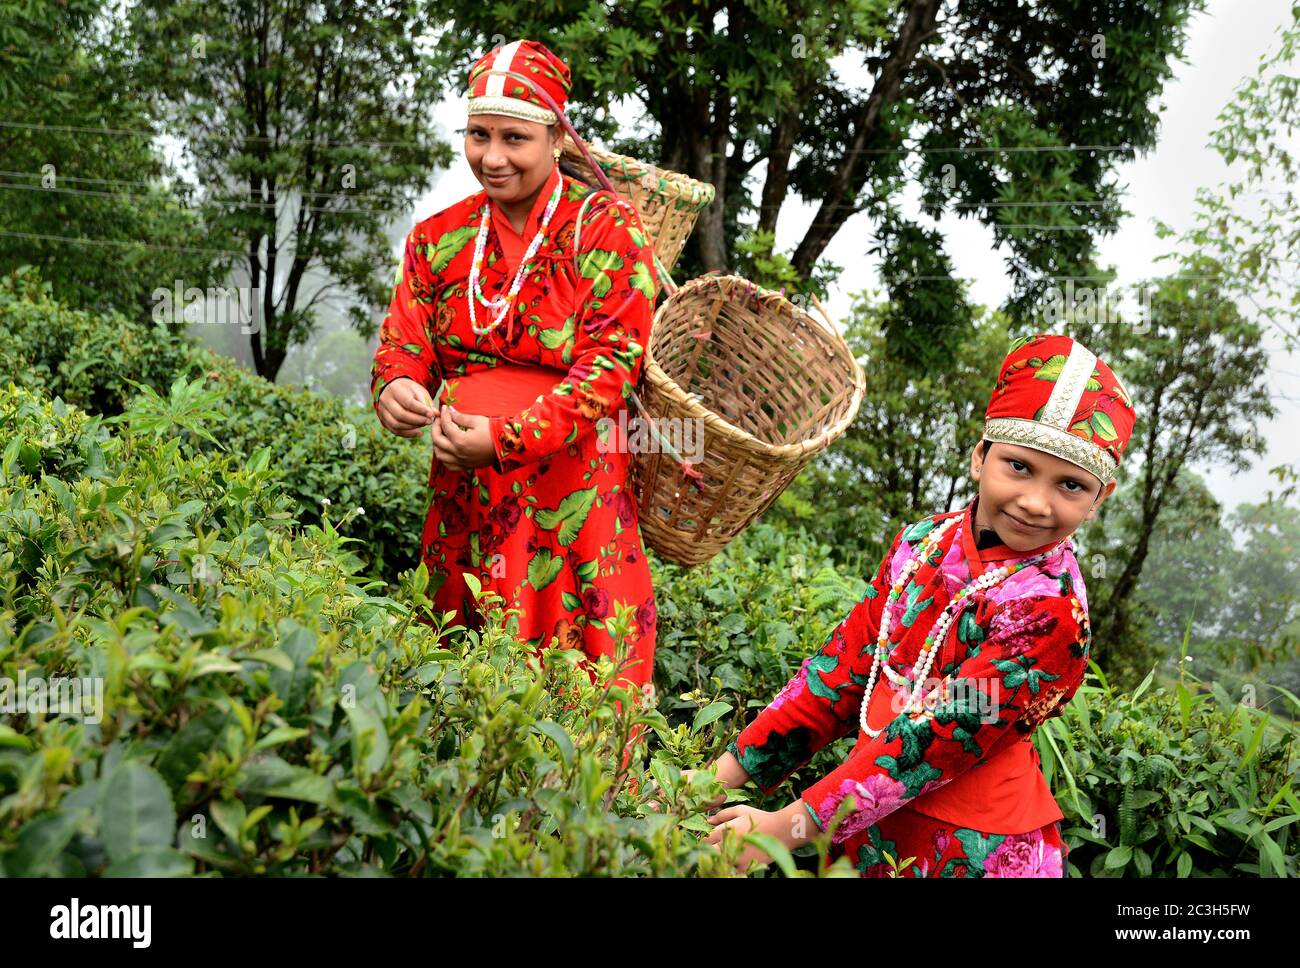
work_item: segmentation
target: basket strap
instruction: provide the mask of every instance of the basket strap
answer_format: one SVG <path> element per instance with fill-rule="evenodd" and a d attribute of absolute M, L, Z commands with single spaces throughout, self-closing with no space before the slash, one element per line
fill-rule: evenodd
<path fill-rule="evenodd" d="M 671 296 L 676 293 L 678 287 L 672 280 L 669 270 L 664 266 L 657 253 L 654 253 L 653 258 L 660 287 Z"/>
<path fill-rule="evenodd" d="M 698 487 L 697 481 L 703 476 L 692 467 L 660 432 L 653 418 L 641 402 L 636 392 L 632 390 L 629 395 L 632 406 L 640 414 L 663 449 L 679 466 L 689 481 Z M 575 271 L 580 277 L 579 258 L 580 231 L 586 207 L 595 194 L 594 190 L 586 196 L 580 206 L 574 229 L 574 261 Z M 657 274 L 662 286 L 668 289 L 670 295 L 678 289 L 656 254 L 654 258 Z M 644 381 L 644 367 L 640 378 Z"/>
<path fill-rule="evenodd" d="M 700 482 L 703 478 L 702 474 L 694 469 L 693 464 L 685 460 L 682 456 L 662 434 L 656 425 L 654 419 L 649 413 L 634 390 L 629 395 L 630 401 L 645 421 L 651 432 L 655 436 L 663 450 L 679 467 L 687 481 L 697 488 L 701 488 Z"/>
<path fill-rule="evenodd" d="M 594 191 L 587 194 L 580 206 L 574 228 L 573 242 L 574 250 L 574 265 L 576 275 L 580 278 L 581 274 L 580 271 L 578 258 L 580 238 L 580 233 L 586 207 L 595 193 Z"/>

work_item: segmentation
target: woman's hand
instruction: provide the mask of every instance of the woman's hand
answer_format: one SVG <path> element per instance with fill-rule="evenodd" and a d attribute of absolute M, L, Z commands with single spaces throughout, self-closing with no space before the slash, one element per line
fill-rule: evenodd
<path fill-rule="evenodd" d="M 448 405 L 441 408 L 441 414 L 433 421 L 431 434 L 436 458 L 445 466 L 454 471 L 464 471 L 493 464 L 496 456 L 490 432 L 490 418 L 482 415 L 463 414 Z"/>
<path fill-rule="evenodd" d="M 728 807 L 708 817 L 708 821 L 716 826 L 706 839 L 709 844 L 719 848 L 727 829 L 733 829 L 742 836 L 752 833 L 764 834 L 772 837 L 790 850 L 811 840 L 807 830 L 810 820 L 801 800 L 797 800 L 779 812 L 763 811 L 745 804 Z M 772 860 L 768 854 L 752 844 L 746 844 L 736 862 L 738 871 L 745 873 L 753 863 L 766 864 Z"/>
<path fill-rule="evenodd" d="M 712 772 L 725 789 L 729 790 L 743 786 L 751 778 L 731 752 L 726 751 L 712 764 L 706 770 Z M 699 770 L 690 769 L 682 771 L 682 784 L 689 786 L 691 779 Z M 707 807 L 711 809 L 721 806 L 727 797 L 723 794 L 715 798 Z M 658 801 L 653 799 L 646 804 L 651 810 L 659 810 Z M 651 779 L 650 790 L 653 792 L 658 790 L 658 784 Z"/>
<path fill-rule="evenodd" d="M 377 406 L 377 414 L 383 427 L 396 435 L 406 437 L 420 437 L 424 428 L 438 417 L 432 400 L 426 389 L 413 379 L 404 376 L 392 382 L 381 391 Z"/>

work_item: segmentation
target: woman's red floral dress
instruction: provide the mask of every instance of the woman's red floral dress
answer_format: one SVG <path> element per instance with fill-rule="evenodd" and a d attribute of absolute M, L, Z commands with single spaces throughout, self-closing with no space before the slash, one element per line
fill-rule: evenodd
<path fill-rule="evenodd" d="M 557 179 L 561 179 L 561 198 L 516 300 L 513 322 L 483 336 L 472 333 L 467 301 L 468 281 L 485 195 L 482 191 L 418 223 L 406 239 L 404 260 L 374 359 L 371 390 L 375 406 L 385 386 L 404 376 L 420 383 L 441 401 L 455 403 L 457 378 L 507 362 L 555 369 L 554 389 L 514 416 L 490 418 L 496 465 L 467 472 L 451 471 L 433 459 L 429 480 L 429 506 L 422 537 L 422 555 L 431 572 L 447 576 L 435 596 L 435 605 L 473 623 L 463 575 L 468 572 L 517 611 L 521 639 L 534 651 L 552 647 L 582 650 L 588 657 L 615 656 L 610 623 L 620 602 L 635 609 L 623 677 L 647 698 L 651 691 L 657 608 L 628 479 L 629 454 L 597 422 L 624 406 L 641 371 L 656 290 L 652 251 L 635 210 L 624 200 L 571 179 L 556 169 L 541 189 L 522 235 L 531 239 Z M 517 264 L 509 262 L 497 212 L 488 231 L 481 287 L 486 298 L 507 292 Z M 582 201 L 595 191 L 583 214 L 579 253 L 574 252 L 575 223 Z M 475 307 L 480 328 L 490 317 L 482 304 Z"/>

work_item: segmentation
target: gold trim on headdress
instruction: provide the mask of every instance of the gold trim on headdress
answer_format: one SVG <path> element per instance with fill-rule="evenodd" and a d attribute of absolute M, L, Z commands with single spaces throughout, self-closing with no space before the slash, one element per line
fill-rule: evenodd
<path fill-rule="evenodd" d="M 549 109 L 515 97 L 486 95 L 469 98 L 468 115 L 483 114 L 494 114 L 508 116 L 552 126 L 557 120 L 557 116 Z"/>
<path fill-rule="evenodd" d="M 983 438 L 992 442 L 1023 446 L 1042 451 L 1077 465 L 1095 475 L 1104 485 L 1115 478 L 1119 465 L 1108 452 L 1081 437 L 1037 421 L 1019 418 L 1001 417 L 987 420 L 984 425 Z"/>

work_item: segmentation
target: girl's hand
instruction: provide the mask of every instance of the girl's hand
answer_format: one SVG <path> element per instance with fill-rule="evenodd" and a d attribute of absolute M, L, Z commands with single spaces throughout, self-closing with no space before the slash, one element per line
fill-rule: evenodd
<path fill-rule="evenodd" d="M 412 378 L 404 377 L 396 380 L 382 390 L 377 405 L 377 414 L 382 426 L 396 435 L 406 437 L 418 437 L 422 435 L 423 427 L 433 422 L 438 416 L 428 391 Z"/>
<path fill-rule="evenodd" d="M 740 804 L 721 810 L 707 818 L 710 823 L 717 825 L 706 841 L 716 847 L 720 845 L 727 829 L 734 829 L 740 834 L 758 833 L 771 836 L 786 847 L 792 849 L 810 841 L 808 816 L 801 800 L 796 800 L 781 811 L 773 812 L 763 811 L 748 805 Z M 772 860 L 765 852 L 751 844 L 746 844 L 737 861 L 737 869 L 744 874 L 752 863 L 765 864 Z"/>
<path fill-rule="evenodd" d="M 730 790 L 744 785 L 750 778 L 733 754 L 727 751 L 706 769 L 714 773 L 725 789 Z M 708 805 L 710 810 L 725 803 L 725 795 L 721 795 Z M 688 783 L 697 770 L 684 770 L 682 774 L 683 780 Z M 652 809 L 658 810 L 658 802 L 652 800 L 647 805 Z"/>
<path fill-rule="evenodd" d="M 719 849 L 727 829 L 732 829 L 742 836 L 752 833 L 766 834 L 784 842 L 783 834 L 787 833 L 788 824 L 782 823 L 782 814 L 763 811 L 745 804 L 738 804 L 721 810 L 707 818 L 710 823 L 717 825 L 707 838 L 707 842 Z M 771 862 L 771 857 L 765 852 L 752 844 L 746 844 L 736 862 L 737 871 L 745 874 L 753 864 L 763 865 Z"/>
<path fill-rule="evenodd" d="M 726 799 L 726 794 L 719 794 L 713 801 L 708 804 L 708 809 L 713 809 L 718 807 L 725 803 Z M 693 776 L 700 771 L 694 770 L 685 770 L 682 774 L 683 782 L 688 784 Z"/>
<path fill-rule="evenodd" d="M 681 778 L 683 786 L 689 786 L 691 779 L 700 770 L 688 769 L 682 771 Z M 713 809 L 725 803 L 726 795 L 721 793 L 712 802 L 707 805 L 707 809 Z M 651 779 L 648 786 L 648 793 L 659 794 L 663 792 L 655 780 Z M 657 799 L 651 799 L 645 804 L 650 810 L 657 811 L 661 808 Z"/>
<path fill-rule="evenodd" d="M 454 471 L 464 471 L 494 464 L 496 456 L 490 433 L 490 420 L 487 416 L 458 413 L 451 405 L 442 407 L 439 417 L 433 421 L 431 434 L 436 458 L 445 466 Z"/>

